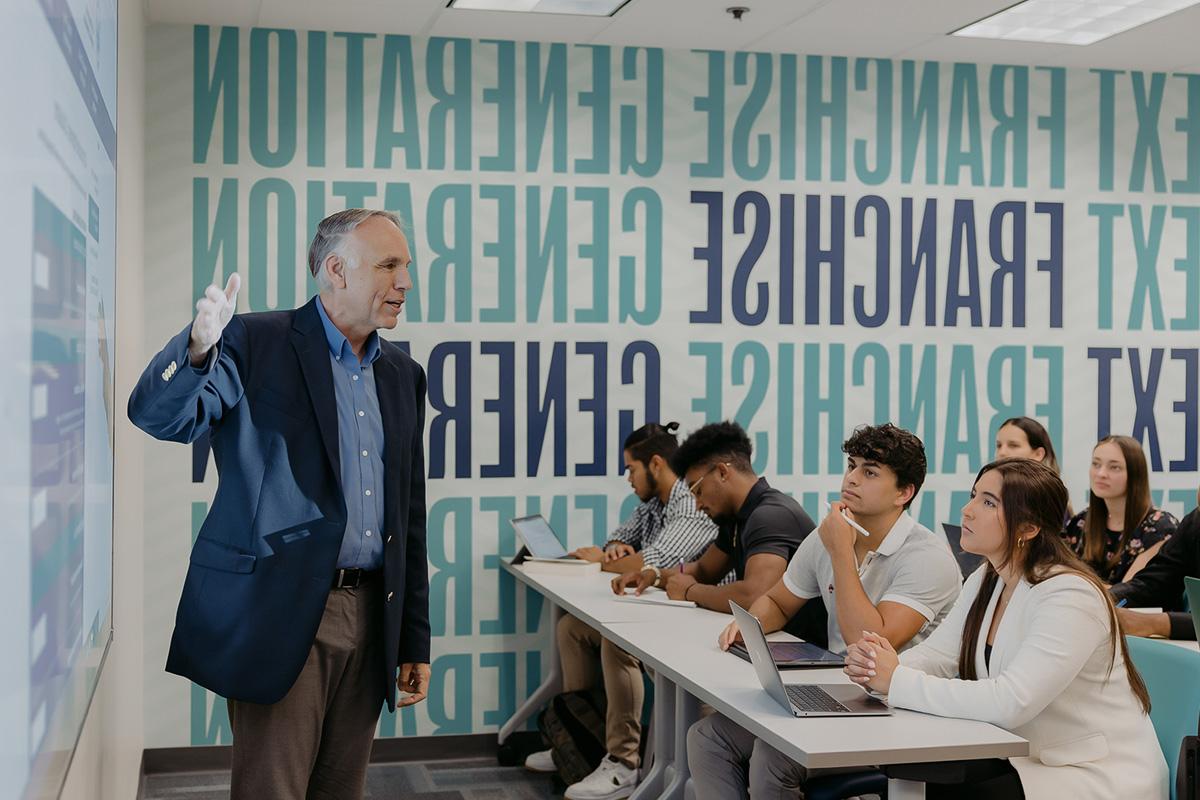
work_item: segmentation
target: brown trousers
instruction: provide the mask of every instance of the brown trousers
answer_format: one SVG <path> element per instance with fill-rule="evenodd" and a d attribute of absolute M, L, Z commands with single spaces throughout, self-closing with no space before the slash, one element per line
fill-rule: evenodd
<path fill-rule="evenodd" d="M 607 700 L 606 725 L 606 749 L 611 756 L 633 768 L 638 767 L 644 687 L 639 660 L 622 650 L 584 622 L 568 614 L 560 618 L 557 633 L 558 650 L 563 670 L 563 690 L 570 691 L 588 689 L 603 682 Z"/>
<path fill-rule="evenodd" d="M 277 703 L 266 705 L 230 700 L 228 706 L 233 735 L 231 800 L 344 800 L 363 797 L 370 751 L 384 697 L 381 643 L 382 615 L 381 579 L 377 576 L 356 588 L 331 590 L 319 628 L 302 671 L 287 695 Z"/>

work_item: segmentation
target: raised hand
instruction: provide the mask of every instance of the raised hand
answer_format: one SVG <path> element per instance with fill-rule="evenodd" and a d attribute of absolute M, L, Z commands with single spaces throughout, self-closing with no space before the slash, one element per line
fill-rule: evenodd
<path fill-rule="evenodd" d="M 197 313 L 191 329 L 189 345 L 189 356 L 192 364 L 197 367 L 205 361 L 211 348 L 219 341 L 224 328 L 228 323 L 236 310 L 236 300 L 241 281 L 238 273 L 233 273 L 229 278 L 224 291 L 215 285 L 210 285 L 196 304 Z"/>

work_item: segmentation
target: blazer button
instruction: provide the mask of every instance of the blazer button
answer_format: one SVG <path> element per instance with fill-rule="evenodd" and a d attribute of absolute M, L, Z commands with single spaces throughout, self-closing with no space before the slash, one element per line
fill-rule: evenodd
<path fill-rule="evenodd" d="M 393 598 L 394 593 L 390 591 L 389 591 L 386 598 L 387 602 L 390 602 Z"/>
<path fill-rule="evenodd" d="M 391 535 L 389 535 L 386 540 L 386 543 L 390 543 L 392 540 L 393 536 Z"/>

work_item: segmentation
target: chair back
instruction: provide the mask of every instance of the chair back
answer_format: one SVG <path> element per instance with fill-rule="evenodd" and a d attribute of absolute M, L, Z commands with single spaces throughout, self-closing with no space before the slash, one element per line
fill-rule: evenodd
<path fill-rule="evenodd" d="M 1145 681 L 1152 703 L 1151 718 L 1160 746 L 1169 768 L 1172 800 L 1175 800 L 1176 775 L 1180 748 L 1184 737 L 1197 735 L 1200 730 L 1200 651 L 1164 641 L 1127 635 L 1126 639 L 1131 659 Z"/>

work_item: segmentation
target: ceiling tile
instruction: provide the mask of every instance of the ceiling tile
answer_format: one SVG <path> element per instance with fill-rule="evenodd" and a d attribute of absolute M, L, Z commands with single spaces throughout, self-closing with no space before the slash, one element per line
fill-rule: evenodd
<path fill-rule="evenodd" d="M 416 35 L 425 35 L 429 26 L 443 8 L 446 0 L 344 0 L 336 4 L 323 0 L 261 0 L 258 24 L 264 27 L 282 27 L 310 30 L 392 33 Z"/>
<path fill-rule="evenodd" d="M 148 0 L 147 9 L 147 21 L 151 23 L 176 24 L 192 24 L 247 27 L 257 23 L 260 0 L 205 0 L 199 3 L 192 0 Z"/>
<path fill-rule="evenodd" d="M 775 30 L 789 25 L 827 0 L 688 0 L 633 0 L 612 18 L 612 24 L 594 39 L 597 43 L 688 49 L 720 49 L 724 50 L 761 49 L 753 43 Z M 724 9 L 733 5 L 743 5 L 751 8 L 740 20 L 736 20 Z"/>

